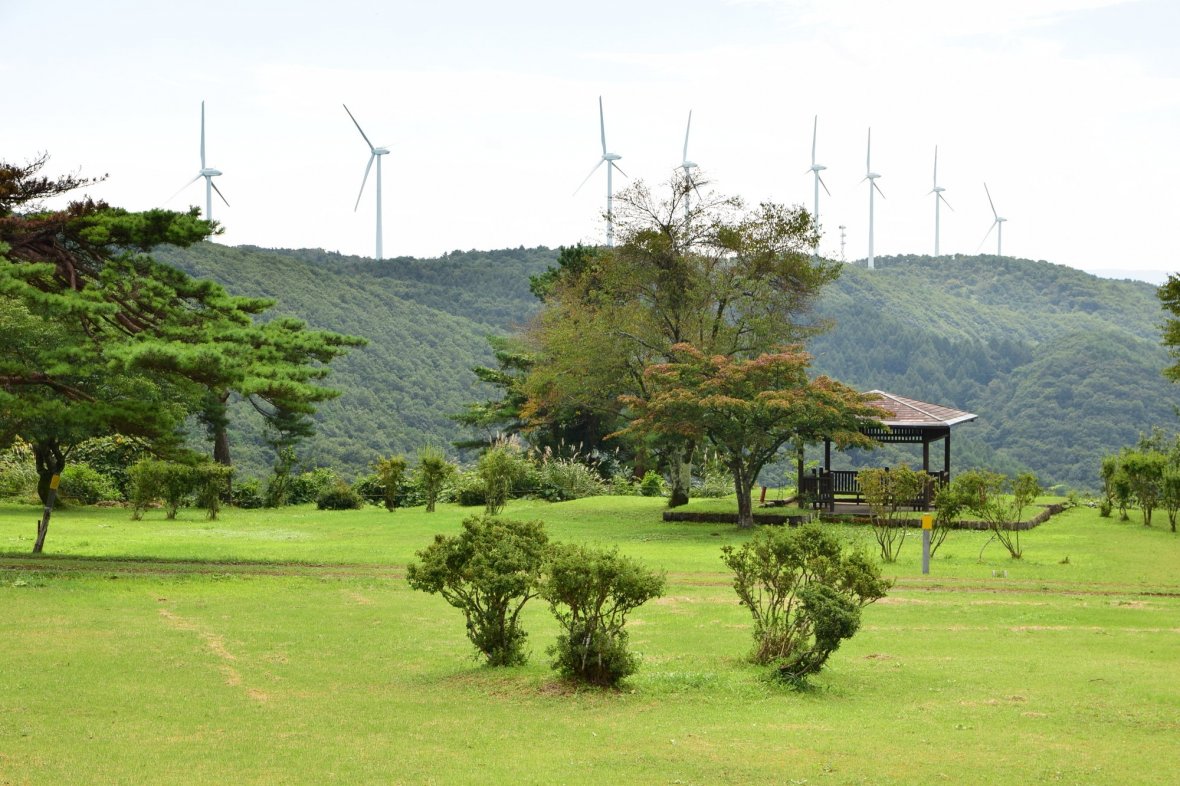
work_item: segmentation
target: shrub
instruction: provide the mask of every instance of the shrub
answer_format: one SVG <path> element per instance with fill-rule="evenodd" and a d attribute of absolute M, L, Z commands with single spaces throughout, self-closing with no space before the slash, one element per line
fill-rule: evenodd
<path fill-rule="evenodd" d="M 418 454 L 418 464 L 415 472 L 417 484 L 421 489 L 424 499 L 426 512 L 435 512 L 436 504 L 447 482 L 458 470 L 452 463 L 448 461 L 444 453 L 438 448 L 428 446 L 421 449 Z"/>
<path fill-rule="evenodd" d="M 391 512 L 397 507 L 408 463 L 403 455 L 397 455 L 383 458 L 379 458 L 374 465 L 376 472 L 375 478 L 377 482 L 374 486 L 380 488 L 380 498 L 383 502 L 386 509 Z M 367 499 L 375 498 L 365 494 Z"/>
<path fill-rule="evenodd" d="M 764 528 L 740 548 L 722 547 L 722 560 L 734 573 L 733 585 L 742 605 L 748 608 L 753 616 L 755 646 L 750 658 L 756 663 L 775 666 L 776 676 L 797 684 L 819 671 L 844 639 L 850 638 L 859 629 L 862 607 L 885 596 L 890 583 L 882 578 L 879 567 L 860 552 L 846 553 L 836 535 L 813 524 L 797 528 Z"/>
<path fill-rule="evenodd" d="M 875 538 L 878 543 L 882 559 L 886 562 L 895 562 L 908 533 L 904 518 L 903 508 L 912 507 L 914 502 L 923 492 L 928 479 L 923 473 L 917 472 L 903 464 L 891 470 L 887 468 L 870 468 L 859 470 L 858 479 L 862 494 L 869 508 Z"/>
<path fill-rule="evenodd" d="M 627 615 L 648 600 L 659 596 L 664 592 L 665 578 L 632 559 L 620 555 L 616 549 L 605 551 L 574 545 L 560 545 L 553 548 L 540 593 L 548 602 L 562 629 L 556 643 L 549 651 L 554 658 L 552 665 L 564 677 L 595 685 L 613 686 L 636 670 L 637 658 L 627 650 L 628 637 L 624 628 Z"/>
<path fill-rule="evenodd" d="M 285 504 L 295 505 L 318 501 L 324 492 L 334 488 L 340 484 L 341 480 L 332 468 L 320 467 L 300 474 L 290 479 L 286 489 Z"/>
<path fill-rule="evenodd" d="M 121 499 L 122 495 L 117 487 L 113 478 L 100 472 L 86 463 L 71 463 L 62 470 L 58 495 L 67 501 L 84 505 L 92 505 L 99 502 L 107 502 Z"/>
<path fill-rule="evenodd" d="M 371 473 L 358 477 L 352 484 L 352 489 L 363 499 L 366 504 L 380 504 L 384 501 L 386 487 L 377 473 Z"/>
<path fill-rule="evenodd" d="M 644 475 L 640 483 L 640 495 L 647 497 L 656 497 L 661 496 L 665 493 L 664 488 L 664 481 L 661 475 L 653 470 L 648 470 Z"/>
<path fill-rule="evenodd" d="M 256 478 L 251 478 L 234 485 L 233 500 L 235 505 L 242 509 L 257 509 L 263 507 L 264 500 L 260 481 Z"/>
<path fill-rule="evenodd" d="M 223 496 L 229 493 L 234 471 L 233 467 L 213 462 L 205 462 L 193 468 L 192 478 L 198 504 L 206 510 L 206 515 L 209 520 L 217 520 Z"/>
<path fill-rule="evenodd" d="M 118 491 L 118 499 L 129 499 L 131 494 L 129 468 L 137 461 L 148 456 L 146 445 L 139 440 L 117 435 L 92 438 L 79 443 L 71 452 L 71 461 L 75 463 L 85 463 L 110 479 Z"/>
<path fill-rule="evenodd" d="M 1005 547 L 1013 559 L 1021 558 L 1020 530 L 1015 526 L 1021 522 L 1024 510 L 1042 491 L 1033 473 L 1022 473 L 1014 481 L 1001 474 L 978 470 L 972 470 L 956 477 L 952 482 L 952 486 L 962 497 L 968 509 L 989 525 L 994 537 Z M 1006 494 L 1010 489 L 1010 499 Z"/>
<path fill-rule="evenodd" d="M 634 496 L 639 494 L 639 487 L 630 472 L 621 471 L 612 475 L 609 482 L 609 493 L 613 495 L 624 496 Z"/>
<path fill-rule="evenodd" d="M 515 489 L 529 474 L 531 466 L 517 448 L 510 444 L 506 443 L 491 448 L 480 457 L 477 466 L 477 472 L 484 485 L 486 514 L 496 515 L 503 509 Z"/>
<path fill-rule="evenodd" d="M 451 501 L 467 507 L 485 505 L 487 501 L 486 486 L 477 471 L 470 470 L 457 473 L 451 480 L 449 496 Z"/>
<path fill-rule="evenodd" d="M 26 443 L 18 440 L 12 447 L 0 454 L 0 498 L 15 499 L 36 499 L 38 478 L 31 449 Z"/>
<path fill-rule="evenodd" d="M 710 452 L 705 451 L 700 462 L 698 470 L 698 477 L 693 486 L 693 493 L 696 497 L 705 498 L 716 498 L 725 497 L 735 493 L 733 476 L 720 460 L 717 451 Z"/>
<path fill-rule="evenodd" d="M 511 666 L 525 663 L 528 655 L 523 648 L 528 634 L 521 628 L 519 618 L 524 605 L 537 594 L 538 584 L 549 540 L 540 521 L 526 522 L 482 516 L 471 516 L 464 521 L 459 536 L 436 535 L 433 544 L 416 554 L 418 560 L 407 566 L 407 581 L 413 589 L 439 594 L 451 605 L 464 613 L 468 637 L 490 666 Z"/>
<path fill-rule="evenodd" d="M 322 510 L 355 510 L 364 507 L 364 500 L 355 490 L 342 480 L 337 480 L 334 485 L 322 491 L 316 501 L 317 509 Z"/>

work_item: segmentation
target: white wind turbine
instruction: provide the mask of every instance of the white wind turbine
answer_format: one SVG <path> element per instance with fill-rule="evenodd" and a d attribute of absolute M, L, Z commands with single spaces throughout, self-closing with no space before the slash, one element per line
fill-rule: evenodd
<path fill-rule="evenodd" d="M 354 211 L 359 210 L 359 205 L 374 159 L 377 163 L 376 176 L 376 254 L 375 259 L 379 260 L 383 259 L 382 240 L 382 188 L 381 157 L 391 152 L 385 147 L 375 147 L 370 141 L 359 124 L 346 105 L 343 105 L 346 111 L 371 151 Z"/>
<path fill-rule="evenodd" d="M 627 176 L 615 162 L 621 159 L 620 155 L 608 152 L 606 145 L 604 115 L 601 95 L 599 99 L 600 113 L 600 125 L 602 148 L 602 156 L 573 194 L 578 192 L 603 163 L 607 163 L 607 208 L 606 212 L 607 224 L 607 247 L 613 246 L 613 215 L 612 211 L 613 197 L 612 170 L 617 169 L 622 175 Z"/>
<path fill-rule="evenodd" d="M 946 203 L 949 209 L 953 209 L 943 195 L 943 193 L 946 189 L 938 185 L 937 171 L 938 167 L 938 147 L 935 145 L 933 180 L 933 186 L 932 191 L 928 193 L 936 195 L 935 204 L 935 220 L 934 253 L 935 257 L 940 256 L 940 203 Z"/>
<path fill-rule="evenodd" d="M 206 179 L 206 206 L 205 217 L 206 221 L 212 221 L 212 194 L 214 190 L 228 207 L 229 203 L 224 196 L 213 182 L 212 178 L 223 174 L 220 170 L 207 166 L 206 161 L 205 138 L 205 102 L 201 101 L 201 126 L 200 149 L 201 168 L 197 175 L 176 192 L 178 194 L 193 183 L 203 177 Z"/>
<path fill-rule="evenodd" d="M 868 131 L 868 140 L 866 158 L 866 175 L 862 182 L 866 180 L 870 183 L 869 188 L 869 212 L 868 235 L 868 246 L 867 269 L 875 269 L 874 260 L 874 190 L 884 198 L 884 194 L 876 183 L 876 179 L 882 176 L 872 171 L 871 166 L 871 126 Z"/>
<path fill-rule="evenodd" d="M 1002 224 L 1008 220 L 998 215 L 996 210 L 985 181 L 984 186 L 994 217 L 994 220 L 988 231 L 981 242 L 980 248 L 987 239 L 993 229 L 997 229 L 997 256 L 1002 256 Z"/>
<path fill-rule="evenodd" d="M 818 115 L 816 115 L 813 124 L 813 140 L 811 154 L 811 166 L 808 171 L 812 172 L 814 176 L 814 206 L 813 219 L 818 226 L 819 220 L 819 190 L 822 185 L 828 196 L 831 196 L 830 192 L 826 185 L 822 180 L 820 173 L 827 167 L 816 163 L 816 153 L 817 135 Z"/>
<path fill-rule="evenodd" d="M 692 178 L 692 174 L 691 170 L 699 167 L 696 163 L 688 159 L 687 153 L 692 114 L 692 110 L 690 110 L 688 116 L 682 156 L 682 162 L 679 168 L 683 169 L 686 182 L 686 188 L 684 200 L 684 207 L 685 221 L 689 221 L 690 209 L 690 190 L 695 190 L 696 186 Z"/>

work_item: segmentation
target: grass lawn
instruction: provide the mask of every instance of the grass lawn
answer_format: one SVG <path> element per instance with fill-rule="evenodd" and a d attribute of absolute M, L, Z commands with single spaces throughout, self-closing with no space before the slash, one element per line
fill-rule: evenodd
<path fill-rule="evenodd" d="M 719 548 L 747 538 L 731 525 L 663 523 L 661 500 L 611 497 L 556 504 L 512 502 L 505 516 L 543 519 L 555 539 L 615 546 L 669 573 L 668 593 L 633 614 L 632 647 L 643 655 L 643 666 L 620 692 L 574 691 L 552 676 L 545 653 L 557 627 L 540 601 L 525 611 L 534 658 L 522 669 L 489 671 L 473 660 L 458 611 L 404 584 L 404 564 L 438 531 L 454 532 L 471 509 L 323 512 L 304 507 L 274 511 L 226 511 L 221 520 L 207 523 L 196 510 L 168 522 L 158 510 L 133 523 L 124 510 L 70 509 L 55 512 L 43 557 L 29 556 L 39 508 L 0 505 L 0 784 L 187 783 L 645 783 L 686 784 L 1175 783 L 1180 753 L 1180 539 L 1165 528 L 1100 519 L 1092 509 L 1073 509 L 1023 536 L 1026 558 L 1015 562 L 983 532 L 953 532 L 923 577 L 916 533 L 886 572 L 897 581 L 889 597 L 867 609 L 864 629 L 835 654 L 809 691 L 795 693 L 770 684 L 745 660 L 751 628 L 722 568 Z M 867 549 L 876 545 L 865 528 L 828 524 Z"/>

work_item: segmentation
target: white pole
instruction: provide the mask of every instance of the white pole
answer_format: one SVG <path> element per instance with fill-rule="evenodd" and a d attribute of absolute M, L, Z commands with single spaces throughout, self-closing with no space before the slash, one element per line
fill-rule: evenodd
<path fill-rule="evenodd" d="M 206 182 L 206 221 L 212 221 L 211 206 L 212 202 L 211 198 L 212 190 L 211 176 L 207 175 L 205 176 Z"/>
<path fill-rule="evenodd" d="M 612 211 L 613 201 L 612 174 L 613 166 L 613 162 L 608 159 L 607 180 L 607 247 L 613 247 L 613 215 Z"/>
<path fill-rule="evenodd" d="M 935 227 L 934 250 L 935 258 L 940 255 L 939 241 L 940 221 L 940 196 L 936 191 L 935 210 Z"/>
<path fill-rule="evenodd" d="M 382 239 L 382 170 L 381 155 L 377 155 L 376 188 L 376 259 L 379 260 L 383 259 Z"/>
<path fill-rule="evenodd" d="M 874 182 L 870 178 L 869 195 L 869 218 L 868 247 L 867 268 L 871 270 L 875 269 L 874 262 Z"/>

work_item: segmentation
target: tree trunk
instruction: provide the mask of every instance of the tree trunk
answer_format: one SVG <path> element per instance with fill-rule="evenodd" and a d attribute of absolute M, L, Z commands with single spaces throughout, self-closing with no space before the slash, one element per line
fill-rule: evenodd
<path fill-rule="evenodd" d="M 219 393 L 210 395 L 210 402 L 207 406 L 204 416 L 212 433 L 213 449 L 213 459 L 216 463 L 226 466 L 232 466 L 232 462 L 228 434 L 228 418 L 226 412 L 229 390 Z M 226 500 L 232 500 L 233 489 L 231 474 L 226 481 Z"/>
<path fill-rule="evenodd" d="M 730 466 L 733 473 L 738 506 L 738 528 L 743 529 L 753 528 L 754 524 L 752 509 L 752 479 L 748 478 L 744 468 L 739 466 Z"/>
<path fill-rule="evenodd" d="M 695 445 L 690 440 L 676 445 L 669 451 L 669 471 L 671 482 L 671 491 L 668 504 L 669 507 L 676 507 L 684 505 L 689 501 L 690 496 L 692 461 Z"/>
<path fill-rule="evenodd" d="M 57 441 L 51 439 L 41 442 L 36 442 L 33 446 L 36 468 L 38 475 L 38 494 L 44 506 L 43 514 L 38 523 L 36 540 L 32 552 L 38 554 L 42 552 L 47 533 L 51 513 L 56 494 L 56 485 L 55 478 L 59 478 L 65 464 L 65 455 Z"/>

